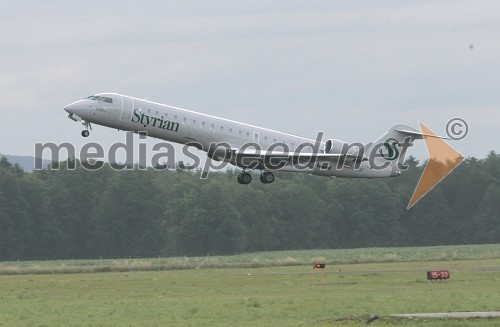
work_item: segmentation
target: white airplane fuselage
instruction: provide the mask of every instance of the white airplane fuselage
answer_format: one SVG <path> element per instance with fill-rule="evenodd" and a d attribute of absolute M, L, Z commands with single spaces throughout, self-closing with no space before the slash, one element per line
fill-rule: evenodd
<path fill-rule="evenodd" d="M 301 144 L 315 144 L 316 140 L 297 136 L 243 123 L 141 99 L 114 93 L 102 93 L 77 101 L 68 105 L 64 108 L 69 114 L 69 118 L 76 121 L 81 121 L 87 126 L 91 123 L 125 131 L 144 132 L 149 136 L 181 144 L 198 143 L 205 152 L 211 144 L 223 142 L 230 144 L 231 148 L 237 149 L 248 143 L 257 143 L 263 151 L 277 143 L 285 144 L 292 152 Z M 367 162 L 362 162 L 358 169 L 351 169 L 348 165 L 344 169 L 320 168 L 320 164 L 308 169 L 300 171 L 324 176 L 373 178 L 378 177 L 390 177 L 399 175 L 399 171 L 395 171 L 394 166 L 383 169 L 372 169 Z M 296 171 L 292 165 L 286 165 L 278 170 L 291 171 Z M 325 153 L 326 142 L 319 142 L 319 152 Z M 88 136 L 88 131 L 83 131 L 81 135 Z"/>

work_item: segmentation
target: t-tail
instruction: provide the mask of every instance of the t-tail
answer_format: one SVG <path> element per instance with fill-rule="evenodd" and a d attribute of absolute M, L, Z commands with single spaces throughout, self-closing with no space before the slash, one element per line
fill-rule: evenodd
<path fill-rule="evenodd" d="M 368 159 L 370 167 L 374 169 L 384 170 L 389 169 L 391 170 L 391 176 L 399 176 L 401 172 L 408 149 L 413 146 L 414 139 L 422 139 L 426 136 L 417 129 L 401 124 L 397 124 L 392 127 L 384 134 L 375 141 L 370 143 L 365 146 L 365 157 Z"/>
<path fill-rule="evenodd" d="M 415 129 L 405 125 L 397 124 L 392 127 L 378 139 L 363 146 L 361 143 L 354 143 L 350 144 L 337 140 L 328 140 L 325 144 L 326 157 L 332 154 L 330 165 L 326 166 L 329 169 L 323 169 L 323 165 L 317 165 L 313 173 L 316 175 L 331 176 L 349 178 L 382 178 L 399 176 L 404 168 L 404 160 L 408 149 L 412 146 L 415 139 L 423 139 L 426 135 Z"/>

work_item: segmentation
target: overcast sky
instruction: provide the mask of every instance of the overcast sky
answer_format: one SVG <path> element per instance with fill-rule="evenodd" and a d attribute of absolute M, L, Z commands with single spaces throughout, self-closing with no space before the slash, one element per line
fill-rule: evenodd
<path fill-rule="evenodd" d="M 0 97 L 1 101 L 0 138 L 0 154 L 33 155 L 35 142 L 73 142 L 78 150 L 84 142 L 99 142 L 106 146 L 113 142 L 124 141 L 124 133 L 96 125 L 88 140 L 79 136 L 83 126 L 68 119 L 63 107 L 69 103 L 98 92 L 116 92 L 312 138 L 321 130 L 327 138 L 366 142 L 374 140 L 394 124 L 401 123 L 417 127 L 420 120 L 437 133 L 444 135 L 446 122 L 453 117 L 463 117 L 470 125 L 469 136 L 451 144 L 465 156 L 483 157 L 491 150 L 500 151 L 500 1 L 285 1 L 255 0 L 184 1 L 32 1 L 3 1 L 0 13 Z M 426 157 L 424 144 L 418 143 L 416 153 L 420 160 Z"/>

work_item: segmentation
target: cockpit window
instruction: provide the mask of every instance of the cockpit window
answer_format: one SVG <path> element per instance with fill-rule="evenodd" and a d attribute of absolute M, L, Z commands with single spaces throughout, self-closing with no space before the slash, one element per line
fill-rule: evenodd
<path fill-rule="evenodd" d="M 99 101 L 103 102 L 112 103 L 112 98 L 106 97 L 101 97 L 100 96 Z"/>
<path fill-rule="evenodd" d="M 85 99 L 93 100 L 97 100 L 102 102 L 113 103 L 112 98 L 99 96 L 97 95 L 91 95 L 93 96 L 89 96 Z"/>

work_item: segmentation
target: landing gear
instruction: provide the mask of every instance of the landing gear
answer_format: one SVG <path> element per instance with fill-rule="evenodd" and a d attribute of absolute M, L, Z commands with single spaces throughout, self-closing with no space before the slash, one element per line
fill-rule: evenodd
<path fill-rule="evenodd" d="M 248 173 L 246 171 L 242 171 L 241 173 L 237 175 L 237 180 L 239 184 L 248 184 L 252 181 L 252 176 Z M 275 178 L 273 173 L 271 172 L 262 172 L 260 176 L 260 181 L 265 184 L 269 184 L 273 182 Z"/>
<path fill-rule="evenodd" d="M 273 182 L 275 178 L 273 173 L 271 172 L 262 172 L 260 176 L 260 181 L 265 184 L 271 183 Z"/>
<path fill-rule="evenodd" d="M 251 182 L 252 178 L 252 176 L 248 173 L 244 171 L 242 171 L 239 175 L 238 173 L 237 179 L 238 183 L 243 184 L 249 184 Z"/>
<path fill-rule="evenodd" d="M 81 134 L 84 137 L 88 137 L 90 133 L 89 130 L 89 129 L 92 130 L 92 128 L 90 122 L 86 121 L 83 121 L 82 124 L 83 124 L 85 128 L 86 129 L 82 131 Z"/>

